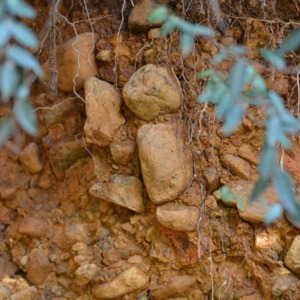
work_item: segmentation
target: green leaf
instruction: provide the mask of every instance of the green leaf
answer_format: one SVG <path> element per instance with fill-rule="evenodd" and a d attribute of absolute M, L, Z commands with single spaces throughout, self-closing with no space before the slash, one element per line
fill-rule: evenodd
<path fill-rule="evenodd" d="M 28 85 L 25 83 L 23 83 L 23 84 L 19 86 L 16 94 L 16 98 L 20 100 L 24 101 L 28 99 L 30 90 Z"/>
<path fill-rule="evenodd" d="M 165 6 L 160 6 L 152 11 L 149 15 L 147 19 L 150 22 L 154 23 L 158 22 L 162 22 L 167 18 L 169 11 L 167 7 Z"/>
<path fill-rule="evenodd" d="M 264 222 L 267 227 L 269 225 L 278 219 L 282 214 L 283 212 L 283 208 L 281 204 L 275 204 L 270 207 Z"/>
<path fill-rule="evenodd" d="M 217 65 L 224 61 L 228 56 L 228 52 L 226 51 L 221 51 L 213 57 L 211 61 L 213 65 Z"/>
<path fill-rule="evenodd" d="M 180 21 L 179 25 L 181 30 L 185 33 L 191 35 L 197 35 L 205 37 L 212 37 L 215 35 L 214 31 L 210 28 L 209 27 L 196 24 L 184 20 L 180 20 Z"/>
<path fill-rule="evenodd" d="M 26 68 L 34 71 L 35 74 L 40 77 L 43 77 L 44 75 L 39 62 L 32 54 L 22 48 L 18 46 L 13 45 L 9 45 L 5 50 L 5 51 L 7 58 L 12 60 L 18 65 L 24 68 Z"/>
<path fill-rule="evenodd" d="M 34 18 L 36 17 L 36 13 L 34 9 L 29 5 L 23 1 L 21 0 L 5 0 L 7 9 L 8 10 L 10 14 L 20 17 L 29 18 Z"/>
<path fill-rule="evenodd" d="M 13 133 L 14 131 L 14 126 L 12 121 L 10 118 L 6 117 L 7 118 L 3 118 L 5 119 L 1 121 L 0 126 L 0 146 L 2 146 L 8 139 Z"/>
<path fill-rule="evenodd" d="M 296 50 L 299 48 L 300 44 L 300 28 L 298 28 L 290 33 L 286 39 L 276 51 L 276 54 L 283 57 L 283 56 L 289 52 Z"/>
<path fill-rule="evenodd" d="M 233 99 L 232 101 L 234 101 L 239 97 L 242 90 L 244 86 L 247 65 L 243 59 L 238 59 L 234 65 L 231 71 L 230 76 L 230 94 Z"/>
<path fill-rule="evenodd" d="M 277 68 L 280 70 L 284 70 L 286 68 L 286 64 L 284 59 L 277 53 L 269 50 L 267 49 L 263 49 L 262 51 L 261 49 L 261 54 L 264 58 L 264 59 L 272 64 Z"/>
<path fill-rule="evenodd" d="M 268 98 L 270 102 L 275 108 L 279 114 L 280 114 L 285 111 L 285 110 L 282 99 L 275 91 L 271 90 L 268 93 Z"/>
<path fill-rule="evenodd" d="M 172 18 L 169 18 L 164 24 L 160 30 L 160 35 L 161 37 L 165 36 L 173 31 L 176 27 L 176 22 L 175 24 L 172 20 Z"/>
<path fill-rule="evenodd" d="M 276 165 L 277 159 L 277 152 L 275 148 L 273 147 L 264 146 L 263 151 L 262 151 L 259 165 L 259 169 L 260 175 L 263 180 L 267 180 L 271 178 Z"/>
<path fill-rule="evenodd" d="M 20 77 L 15 65 L 13 63 L 9 61 L 5 61 L 1 69 L 0 76 L 0 83 L 1 101 L 5 103 L 9 101 L 10 99 L 14 94 L 19 81 L 19 77 Z"/>
<path fill-rule="evenodd" d="M 235 196 L 230 190 L 227 186 L 222 186 L 220 190 L 220 197 L 223 202 L 228 203 L 232 201 L 233 199 L 234 201 Z"/>
<path fill-rule="evenodd" d="M 267 91 L 267 87 L 265 81 L 261 75 L 257 74 L 256 74 L 254 78 L 252 83 L 254 88 L 254 89 L 260 92 L 265 93 Z"/>
<path fill-rule="evenodd" d="M 12 22 L 2 21 L 0 23 L 0 48 L 1 48 L 8 42 L 10 38 L 9 23 L 11 23 Z"/>
<path fill-rule="evenodd" d="M 38 46 L 39 44 L 39 42 L 32 30 L 25 25 L 19 22 L 12 22 L 10 29 L 12 35 L 16 41 L 25 46 L 28 47 L 34 48 Z"/>
<path fill-rule="evenodd" d="M 13 111 L 16 118 L 18 122 L 25 131 L 29 134 L 33 136 L 37 135 L 37 118 L 36 114 L 33 109 L 32 105 L 28 102 L 26 101 L 18 100 L 15 104 L 13 108 Z"/>
<path fill-rule="evenodd" d="M 235 104 L 231 111 L 230 111 L 226 117 L 225 122 L 222 129 L 225 136 L 226 136 L 230 135 L 235 128 L 241 123 L 244 113 L 244 108 L 241 104 L 237 103 L 239 104 Z"/>
<path fill-rule="evenodd" d="M 182 51 L 183 56 L 187 56 L 190 52 L 192 49 L 194 45 L 194 37 L 188 34 L 185 34 L 185 33 L 181 35 L 180 43 Z"/>
<path fill-rule="evenodd" d="M 228 92 L 226 95 L 224 95 L 223 99 L 219 101 L 219 103 L 217 109 L 216 117 L 219 119 L 220 119 L 227 115 L 235 104 L 234 100 Z"/>
<path fill-rule="evenodd" d="M 252 202 L 256 200 L 257 198 L 261 196 L 261 195 L 265 190 L 269 183 L 269 180 L 265 180 L 261 178 L 260 178 L 256 184 L 255 185 L 251 193 L 250 200 L 250 202 Z"/>
<path fill-rule="evenodd" d="M 295 133 L 299 131 L 300 129 L 300 120 L 295 118 L 294 116 L 289 113 L 285 110 L 280 114 L 280 118 L 282 123 L 282 126 L 285 127 L 287 132 L 291 133 Z"/>
<path fill-rule="evenodd" d="M 285 171 L 278 167 L 277 167 L 273 178 L 273 182 L 276 190 L 281 199 L 282 203 L 284 207 L 290 215 L 294 215 L 297 210 L 297 206 L 295 202 L 295 188 L 291 178 L 289 174 Z"/>
<path fill-rule="evenodd" d="M 266 122 L 267 134 L 266 136 L 268 146 L 275 147 L 278 141 L 278 133 L 281 132 L 281 123 L 279 118 L 274 116 L 275 117 L 269 118 Z"/>

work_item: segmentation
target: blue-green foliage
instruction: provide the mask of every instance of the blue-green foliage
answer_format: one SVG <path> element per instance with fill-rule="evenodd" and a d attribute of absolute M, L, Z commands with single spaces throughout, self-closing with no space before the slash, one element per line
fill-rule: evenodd
<path fill-rule="evenodd" d="M 28 101 L 28 98 L 32 81 L 31 73 L 41 78 L 43 77 L 43 72 L 39 63 L 35 56 L 28 50 L 23 47 L 34 48 L 38 47 L 39 43 L 33 31 L 29 27 L 15 19 L 18 17 L 35 18 L 36 14 L 34 9 L 22 0 L 2 0 L 0 4 L 0 98 L 0 103 L 5 104 L 11 101 L 13 104 L 12 115 L 4 118 L 0 121 L 0 146 L 4 144 L 7 140 L 15 131 L 15 120 L 29 135 L 35 135 L 37 132 L 37 118 L 32 106 Z M 11 44 L 11 41 L 17 42 L 21 46 Z"/>
<path fill-rule="evenodd" d="M 295 198 L 295 189 L 291 176 L 278 165 L 278 145 L 285 149 L 291 146 L 290 135 L 300 131 L 300 121 L 285 109 L 282 98 L 274 91 L 268 89 L 262 76 L 258 74 L 252 64 L 246 58 L 247 49 L 241 46 L 231 46 L 223 49 L 212 58 L 212 64 L 217 65 L 229 57 L 234 60 L 229 75 L 210 69 L 199 74 L 199 78 L 207 78 L 205 90 L 198 98 L 199 103 L 210 102 L 216 104 L 216 117 L 224 121 L 222 129 L 225 135 L 230 135 L 240 124 L 247 108 L 251 105 L 263 106 L 266 112 L 265 125 L 266 132 L 264 144 L 258 169 L 260 176 L 252 192 L 251 201 L 257 199 L 269 184 L 273 183 L 282 203 L 271 207 L 265 221 L 267 225 L 271 223 L 279 217 L 285 209 L 292 219 L 300 219 L 300 205 Z M 161 32 L 165 35 L 176 29 L 181 30 L 181 46 L 183 55 L 188 55 L 192 49 L 195 35 L 210 37 L 215 34 L 210 28 L 193 24 L 174 16 L 163 6 L 151 12 L 150 21 L 164 22 Z M 297 49 L 300 45 L 300 28 L 293 31 L 275 52 L 264 48 L 261 52 L 263 58 L 280 70 L 284 70 L 286 66 L 284 57 L 289 51 Z M 230 201 L 232 196 L 226 188 L 222 190 L 224 200 Z"/>

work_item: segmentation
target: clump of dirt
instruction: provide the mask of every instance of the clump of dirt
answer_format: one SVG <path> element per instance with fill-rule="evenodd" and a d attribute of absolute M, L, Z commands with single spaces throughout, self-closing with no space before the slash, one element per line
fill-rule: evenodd
<path fill-rule="evenodd" d="M 180 89 L 182 100 L 181 108 L 166 112 L 161 110 L 149 118 L 141 119 L 123 102 L 116 110 L 123 120 L 116 125 L 110 114 L 97 116 L 109 121 L 101 124 L 103 132 L 113 132 L 104 144 L 94 142 L 104 136 L 93 133 L 93 140 L 87 141 L 85 124 L 100 110 L 94 106 L 86 112 L 86 103 L 96 89 L 92 88 L 87 98 L 82 89 L 75 93 L 58 91 L 56 96 L 49 95 L 46 84 L 35 83 L 30 99 L 37 109 L 40 127 L 38 137 L 30 138 L 21 133 L 0 151 L 0 299 L 190 299 L 300 299 L 300 282 L 292 253 L 286 266 L 284 261 L 290 247 L 298 250 L 296 242 L 300 231 L 283 217 L 271 226 L 265 227 L 262 222 L 265 210 L 262 202 L 257 210 L 249 210 L 238 203 L 223 203 L 219 198 L 219 189 L 224 183 L 242 191 L 257 179 L 257 165 L 264 134 L 261 111 L 257 107 L 250 108 L 240 127 L 228 138 L 222 137 L 221 124 L 215 120 L 214 106 L 197 104 L 197 97 L 205 84 L 197 79 L 197 73 L 211 67 L 210 60 L 217 51 L 216 45 L 210 40 L 197 39 L 192 54 L 183 59 L 179 46 L 179 33 L 175 32 L 164 38 L 158 38 L 152 26 L 144 32 L 129 32 L 127 20 L 131 11 L 139 6 L 133 1 L 64 1 L 57 12 L 56 34 L 64 42 L 81 33 L 94 31 L 98 36 L 93 54 L 97 59 L 98 79 L 106 82 L 102 90 L 108 102 L 112 99 L 106 93 L 113 85 L 119 94 L 134 72 L 148 64 L 164 67 Z M 257 59 L 259 47 L 277 46 L 297 22 L 298 4 L 294 1 L 246 1 L 219 1 L 226 25 L 220 27 L 211 1 L 202 4 L 197 1 L 169 1 L 169 5 L 178 13 L 192 21 L 205 22 L 219 30 L 218 42 L 224 45 L 242 43 L 250 48 L 249 59 Z M 258 69 L 268 80 L 268 84 L 285 98 L 287 107 L 296 114 L 298 109 L 296 75 L 280 74 L 259 64 Z M 284 154 L 284 164 L 294 177 L 298 192 L 300 188 L 299 140 L 295 139 L 292 148 Z M 53 41 L 45 39 L 40 57 L 44 63 L 51 55 L 50 46 Z M 40 18 L 32 26 L 43 35 L 48 20 Z M 160 95 L 155 79 L 145 80 L 138 84 L 151 84 L 153 94 Z M 158 131 L 145 147 L 147 127 Z M 39 14 L 45 3 L 37 0 L 33 2 Z M 290 56 L 291 65 L 299 64 L 298 56 L 294 53 Z M 172 194 L 175 190 L 177 195 L 157 200 L 162 193 Z M 218 67 L 223 70 L 230 68 L 230 62 L 226 61 Z M 0 109 L 0 116 L 9 113 L 9 107 Z M 179 159 L 170 165 L 167 159 Z M 140 1 L 146 8 L 150 1 Z M 147 112 L 147 104 L 142 108 Z"/>

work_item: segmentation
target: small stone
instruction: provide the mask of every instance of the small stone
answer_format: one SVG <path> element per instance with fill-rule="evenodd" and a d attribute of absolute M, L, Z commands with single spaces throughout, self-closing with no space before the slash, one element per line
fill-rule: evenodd
<path fill-rule="evenodd" d="M 60 141 L 56 144 L 51 147 L 49 153 L 49 158 L 52 169 L 55 176 L 59 179 L 63 179 L 65 175 L 65 171 L 74 163 L 81 158 L 89 154 L 88 153 L 85 148 L 82 144 L 74 140 L 68 140 L 66 141 Z"/>
<path fill-rule="evenodd" d="M 96 58 L 96 59 L 100 60 L 104 62 L 110 62 L 112 61 L 114 57 L 113 56 L 113 52 L 110 50 L 101 50 L 97 53 Z"/>
<path fill-rule="evenodd" d="M 187 146 L 185 138 L 186 136 L 186 128 L 182 124 L 172 123 L 162 123 L 160 124 L 147 124 L 138 129 L 137 140 L 142 173 L 147 192 L 151 201 L 158 204 L 173 200 L 182 194 L 191 182 L 193 174 L 192 150 Z"/>
<path fill-rule="evenodd" d="M 81 286 L 88 284 L 97 274 L 99 270 L 99 268 L 97 265 L 93 264 L 85 264 L 81 266 L 75 271 L 75 272 L 77 284 L 80 283 L 80 287 Z"/>
<path fill-rule="evenodd" d="M 196 284 L 196 280 L 194 276 L 184 275 L 179 275 L 181 276 L 176 276 L 172 277 L 166 285 L 159 286 L 158 288 L 152 291 L 151 292 L 151 296 L 152 295 L 154 299 L 161 300 L 173 298 L 173 296 L 181 296 L 185 294 L 187 290 L 191 288 Z"/>
<path fill-rule="evenodd" d="M 71 92 L 74 90 L 79 90 L 83 88 L 85 79 L 92 76 L 96 76 L 98 72 L 98 68 L 96 63 L 94 51 L 96 42 L 98 38 L 97 34 L 88 32 L 80 34 L 69 40 L 63 45 L 56 48 L 56 71 L 58 75 L 58 88 L 63 91 L 67 92 Z M 51 73 L 49 70 L 49 59 L 42 65 L 46 75 L 46 79 L 50 84 L 51 78 Z"/>
<path fill-rule="evenodd" d="M 32 142 L 33 143 L 28 144 L 22 151 L 19 158 L 21 162 L 29 172 L 34 174 L 37 173 L 41 172 L 43 168 L 43 163 L 40 157 L 40 151 L 38 146 L 36 143 Z"/>
<path fill-rule="evenodd" d="M 47 254 L 44 250 L 38 249 L 33 249 L 29 255 L 29 259 L 27 271 L 27 278 L 32 284 L 37 285 L 42 284 L 48 275 L 51 273 L 52 267 Z"/>
<path fill-rule="evenodd" d="M 126 140 L 118 143 L 111 143 L 110 145 L 110 149 L 112 156 L 113 160 L 118 163 L 122 165 L 126 165 L 132 160 L 136 146 L 136 144 L 135 142 L 130 140 Z"/>
<path fill-rule="evenodd" d="M 299 235 L 295 237 L 285 257 L 284 262 L 287 267 L 292 271 L 296 273 L 300 273 L 300 235 Z"/>
<path fill-rule="evenodd" d="M 151 64 L 149 64 L 142 67 L 134 73 L 126 84 L 124 85 L 122 93 L 125 103 L 130 110 L 141 119 L 148 121 L 159 115 L 173 112 L 180 108 L 181 102 L 182 101 L 181 92 L 178 84 L 165 68 Z"/>
<path fill-rule="evenodd" d="M 158 23 L 153 23 L 148 21 L 148 17 L 151 12 L 153 8 L 154 4 L 153 0 L 140 0 L 135 6 L 130 13 L 130 14 L 128 18 L 128 26 L 130 31 L 137 32 L 144 32 L 148 30 L 152 27 L 157 26 L 160 24 Z"/>
<path fill-rule="evenodd" d="M 290 288 L 292 285 L 299 286 L 300 281 L 299 280 L 299 279 L 290 273 L 286 273 L 288 274 L 283 274 L 273 279 L 272 294 L 275 299 L 279 299 L 283 294 L 284 293 L 290 290 L 291 294 L 293 294 L 293 293 L 290 289 Z M 288 295 L 284 294 L 285 298 L 288 299 L 292 299 L 293 295 L 291 298 L 288 298 Z M 297 298 L 296 296 L 295 300 Z"/>
<path fill-rule="evenodd" d="M 8 285 L 4 283 L 0 283 L 0 299 L 5 300 L 11 300 L 11 294 L 10 290 L 9 285 Z"/>
<path fill-rule="evenodd" d="M 156 217 L 159 223 L 170 229 L 174 230 L 183 231 L 195 231 L 199 217 L 199 209 L 194 206 L 189 206 L 181 204 L 172 203 L 157 207 L 156 212 Z"/>
<path fill-rule="evenodd" d="M 23 219 L 19 224 L 18 231 L 22 234 L 23 234 L 34 237 L 43 237 L 48 229 L 48 225 L 46 221 L 38 217 L 31 217 L 31 216 Z"/>
<path fill-rule="evenodd" d="M 138 255 L 134 255 L 130 257 L 129 257 L 127 261 L 128 261 L 128 263 L 132 264 L 136 264 L 140 265 L 143 261 L 143 260 L 142 256 Z"/>
<path fill-rule="evenodd" d="M 203 172 L 203 174 L 206 180 L 207 184 L 206 187 L 207 185 L 208 192 L 211 192 L 215 190 L 219 187 L 220 183 L 220 178 L 218 174 L 216 169 L 214 168 L 208 167 L 210 168 L 206 168 Z"/>
<path fill-rule="evenodd" d="M 140 289 L 144 287 L 149 281 L 149 277 L 136 266 L 132 266 L 113 279 L 112 281 L 106 283 L 94 285 L 92 292 L 93 296 L 99 299 L 114 299 L 125 295 L 132 292 Z"/>
<path fill-rule="evenodd" d="M 247 144 L 243 144 L 243 145 L 239 147 L 238 151 L 238 155 L 242 158 L 253 164 L 257 165 L 257 164 L 259 160 L 259 153 L 251 146 Z"/>
<path fill-rule="evenodd" d="M 251 167 L 249 163 L 241 158 L 234 155 L 228 154 L 226 155 L 224 155 L 221 159 L 222 164 L 224 168 L 228 168 L 233 175 L 236 175 L 244 179 L 249 179 L 251 170 Z"/>
<path fill-rule="evenodd" d="M 161 38 L 160 31 L 160 29 L 158 28 L 152 28 L 154 29 L 150 29 L 148 32 L 148 39 L 152 40 L 155 39 Z"/>
<path fill-rule="evenodd" d="M 9 209 L 5 206 L 4 205 L 4 204 L 0 202 L 0 223 L 3 224 L 7 225 L 11 223 L 12 221 L 12 217 L 10 209 Z"/>
<path fill-rule="evenodd" d="M 137 177 L 132 176 L 119 175 L 115 174 L 111 176 L 111 182 L 107 183 L 97 183 L 92 186 L 89 191 L 91 195 L 106 201 L 122 206 L 139 213 L 143 213 L 145 209 L 143 202 L 143 187 L 141 182 Z"/>
<path fill-rule="evenodd" d="M 86 110 L 87 118 L 84 127 L 87 142 L 97 144 L 95 145 L 104 146 L 109 145 L 112 140 L 114 134 L 121 125 L 125 123 L 125 119 L 121 113 L 121 108 L 122 100 L 120 95 L 111 84 L 93 77 L 86 79 L 84 86 L 85 90 Z"/>
<path fill-rule="evenodd" d="M 30 287 L 24 289 L 16 293 L 11 296 L 11 300 L 37 300 L 39 296 L 38 290 L 34 286 L 30 286 Z"/>

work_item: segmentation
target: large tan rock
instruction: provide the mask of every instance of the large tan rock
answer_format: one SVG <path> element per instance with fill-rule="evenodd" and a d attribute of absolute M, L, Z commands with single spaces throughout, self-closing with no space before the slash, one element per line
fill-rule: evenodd
<path fill-rule="evenodd" d="M 296 273 L 300 273 L 300 235 L 299 235 L 294 238 L 294 239 L 291 246 L 288 251 L 285 257 L 284 261 L 286 266 L 292 271 Z"/>
<path fill-rule="evenodd" d="M 56 48 L 56 69 L 58 77 L 58 88 L 63 91 L 70 92 L 74 90 L 78 90 L 83 89 L 84 81 L 87 77 L 96 76 L 98 72 L 94 51 L 95 45 L 99 35 L 88 32 L 80 34 L 69 40 L 64 44 Z M 49 69 L 49 59 L 43 64 L 43 68 L 46 75 L 46 80 L 50 83 L 51 77 Z"/>
<path fill-rule="evenodd" d="M 139 213 L 143 213 L 145 209 L 143 202 L 143 187 L 141 182 L 137 177 L 132 176 L 119 175 L 115 174 L 111 176 L 111 182 L 107 183 L 97 183 L 92 186 L 89 191 L 91 195 L 106 201 L 122 206 Z"/>
<path fill-rule="evenodd" d="M 87 141 L 95 144 L 101 146 L 109 145 L 115 132 L 121 125 L 125 123 L 125 119 L 121 113 L 121 95 L 116 91 L 112 85 L 104 81 L 98 79 L 94 77 L 89 77 L 84 84 L 85 89 L 86 111 L 87 117 L 84 128 Z"/>
<path fill-rule="evenodd" d="M 188 206 L 183 204 L 173 203 L 168 203 L 168 204 L 157 207 L 156 212 L 156 217 L 159 223 L 160 223 L 166 227 L 174 230 L 183 231 L 195 231 L 197 227 L 197 223 L 199 218 L 199 209 L 194 206 Z"/>
<path fill-rule="evenodd" d="M 99 299 L 115 299 L 142 288 L 147 284 L 149 280 L 148 276 L 137 267 L 133 266 L 126 270 L 111 281 L 106 283 L 94 285 L 92 292 L 93 296 Z"/>
<path fill-rule="evenodd" d="M 185 142 L 185 136 L 186 132 L 185 128 L 182 124 L 172 123 L 165 123 L 161 124 L 147 124 L 138 129 L 137 140 L 142 173 L 145 185 L 150 199 L 157 204 L 173 200 L 183 193 L 191 181 L 193 174 L 192 154 L 191 150 Z"/>
<path fill-rule="evenodd" d="M 146 120 L 150 120 L 158 115 L 176 111 L 181 106 L 181 92 L 177 83 L 165 68 L 151 64 L 148 64 L 136 71 L 125 85 L 122 92 L 124 100 L 129 109 L 142 119 Z"/>

